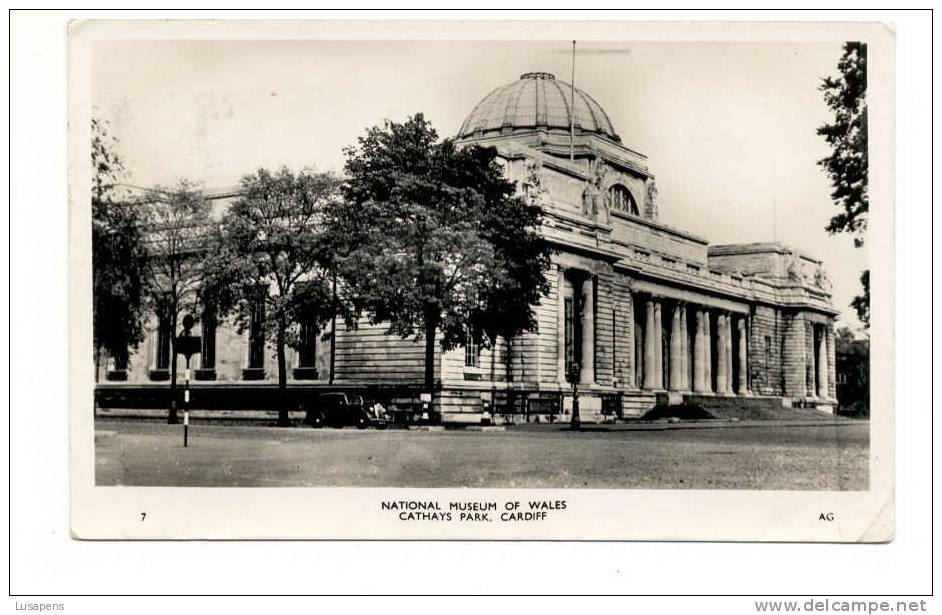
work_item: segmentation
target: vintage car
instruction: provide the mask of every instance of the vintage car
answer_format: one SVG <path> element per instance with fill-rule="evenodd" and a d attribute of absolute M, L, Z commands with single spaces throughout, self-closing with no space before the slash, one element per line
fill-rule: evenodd
<path fill-rule="evenodd" d="M 389 424 L 389 417 L 380 403 L 368 404 L 359 396 L 353 398 L 342 392 L 319 393 L 308 405 L 306 412 L 305 423 L 315 427 L 339 427 L 354 426 L 360 429 L 364 429 L 371 426 L 384 430 Z"/>

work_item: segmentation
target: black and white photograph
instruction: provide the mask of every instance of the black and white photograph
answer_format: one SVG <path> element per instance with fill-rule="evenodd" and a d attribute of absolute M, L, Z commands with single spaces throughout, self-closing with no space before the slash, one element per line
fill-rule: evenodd
<path fill-rule="evenodd" d="M 471 39 L 426 36 L 384 38 L 381 27 L 358 41 L 332 36 L 199 36 L 199 28 L 177 37 L 172 22 L 150 35 L 107 22 L 77 22 L 70 34 L 82 51 L 72 129 L 72 233 L 85 233 L 87 253 L 72 252 L 86 268 L 82 338 L 85 364 L 71 394 L 86 401 L 72 412 L 93 460 L 92 485 L 125 498 L 128 488 L 198 488 L 203 495 L 236 488 L 248 499 L 257 488 L 384 490 L 369 506 L 374 514 L 424 533 L 496 525 L 511 533 L 573 512 L 567 494 L 698 493 L 827 493 L 879 495 L 874 485 L 874 438 L 890 439 L 880 462 L 892 466 L 892 404 L 871 404 L 871 263 L 874 237 L 890 230 L 870 224 L 871 175 L 892 169 L 873 165 L 872 66 L 888 66 L 876 30 L 762 40 L 646 40 L 644 36 Z M 863 530 L 821 539 L 882 540 L 892 536 L 891 505 L 858 520 Z M 478 490 L 522 490 L 516 499 Z"/>
<path fill-rule="evenodd" d="M 832 8 L 501 9 L 137 8 L 9 10 L 9 46 L 8 345 L 8 605 L 15 611 L 113 614 L 378 611 L 386 615 L 598 611 L 617 613 L 932 613 L 934 606 L 935 416 L 933 203 L 935 54 L 932 10 Z"/>

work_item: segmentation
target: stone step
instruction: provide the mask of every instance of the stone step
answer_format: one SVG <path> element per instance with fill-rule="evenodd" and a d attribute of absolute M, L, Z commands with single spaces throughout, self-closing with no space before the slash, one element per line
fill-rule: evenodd
<path fill-rule="evenodd" d="M 830 420 L 834 418 L 834 414 L 811 408 L 799 408 L 791 407 L 780 397 L 703 395 L 689 394 L 684 396 L 684 403 L 699 405 L 718 418 L 746 420 L 770 420 L 813 419 Z"/>
<path fill-rule="evenodd" d="M 640 417 L 653 408 L 656 404 L 656 395 L 652 393 L 627 393 L 622 396 L 622 413 L 624 417 Z"/>

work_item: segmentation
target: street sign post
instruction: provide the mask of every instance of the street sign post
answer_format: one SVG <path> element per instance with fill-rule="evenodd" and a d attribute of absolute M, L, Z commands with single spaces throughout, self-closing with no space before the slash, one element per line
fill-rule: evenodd
<path fill-rule="evenodd" d="M 178 354 L 184 355 L 186 363 L 185 368 L 184 413 L 184 447 L 188 447 L 188 434 L 190 395 L 189 382 L 190 384 L 190 360 L 193 354 L 200 354 L 201 344 L 201 338 L 190 333 L 195 321 L 192 315 L 188 314 L 183 317 L 182 324 L 184 329 L 183 334 L 177 336 L 175 340 L 175 347 Z"/>
<path fill-rule="evenodd" d="M 430 409 L 432 400 L 432 394 L 427 392 L 421 392 L 420 395 L 421 409 L 422 407 L 421 419 L 431 421 L 431 413 Z"/>

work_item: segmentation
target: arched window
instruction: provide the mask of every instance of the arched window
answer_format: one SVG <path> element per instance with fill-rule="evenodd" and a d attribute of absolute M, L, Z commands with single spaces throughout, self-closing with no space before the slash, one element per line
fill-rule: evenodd
<path fill-rule="evenodd" d="M 620 184 L 614 184 L 609 189 L 608 193 L 610 206 L 613 209 L 625 212 L 634 215 L 641 215 L 636 201 L 626 187 Z"/>

